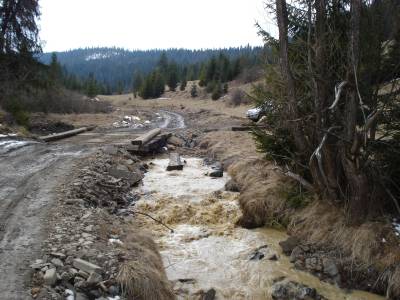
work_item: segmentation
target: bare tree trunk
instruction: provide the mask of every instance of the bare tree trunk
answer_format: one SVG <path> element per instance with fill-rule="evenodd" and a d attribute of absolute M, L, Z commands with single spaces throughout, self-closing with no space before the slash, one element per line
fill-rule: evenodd
<path fill-rule="evenodd" d="M 288 15 L 287 8 L 285 0 L 276 0 L 276 7 L 279 33 L 280 55 L 280 62 L 282 74 L 286 84 L 288 101 L 288 118 L 294 120 L 292 119 L 297 119 L 299 115 L 298 110 L 296 96 L 295 85 L 289 63 L 288 56 Z M 295 142 L 300 152 L 304 153 L 306 150 L 306 140 L 303 132 L 295 122 L 290 122 L 289 127 L 295 140 Z"/>
<path fill-rule="evenodd" d="M 352 84 L 349 92 L 346 105 L 346 114 L 345 123 L 346 129 L 345 133 L 347 141 L 352 141 L 352 150 L 344 145 L 341 154 L 341 159 L 343 168 L 348 185 L 350 222 L 356 223 L 364 218 L 368 207 L 368 180 L 365 174 L 358 168 L 357 163 L 359 149 L 362 145 L 361 137 L 357 132 L 357 114 L 359 102 L 358 96 L 356 88 L 357 84 L 356 79 L 356 74 L 359 62 L 359 52 L 360 26 L 361 10 L 362 4 L 361 0 L 351 0 L 351 30 L 349 56 L 349 62 L 348 81 Z"/>

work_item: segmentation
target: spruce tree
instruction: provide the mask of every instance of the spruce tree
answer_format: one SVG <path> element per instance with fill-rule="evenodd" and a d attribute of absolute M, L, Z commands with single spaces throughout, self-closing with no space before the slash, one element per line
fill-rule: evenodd
<path fill-rule="evenodd" d="M 58 61 L 56 53 L 52 53 L 50 66 L 49 67 L 49 74 L 50 80 L 53 85 L 61 81 L 62 80 L 63 74 L 62 68 Z"/>
<path fill-rule="evenodd" d="M 228 83 L 224 83 L 223 88 L 224 95 L 225 94 L 229 93 L 228 92 L 228 88 L 229 89 Z"/>
<path fill-rule="evenodd" d="M 180 85 L 180 89 L 181 91 L 185 91 L 187 85 L 187 81 L 186 78 L 183 78 L 181 81 Z"/>
<path fill-rule="evenodd" d="M 170 91 L 175 91 L 177 87 L 179 79 L 178 78 L 178 71 L 177 66 L 175 63 L 171 63 L 168 69 L 167 81 L 167 85 L 169 86 Z"/>
<path fill-rule="evenodd" d="M 143 83 L 143 78 L 140 72 L 136 72 L 134 76 L 132 86 L 133 84 L 133 92 L 134 98 L 136 98 Z"/>
<path fill-rule="evenodd" d="M 196 83 L 193 83 L 191 87 L 191 97 L 194 98 L 198 96 L 197 87 Z"/>
<path fill-rule="evenodd" d="M 212 92 L 212 100 L 218 100 L 222 95 L 222 93 L 221 82 L 219 81 L 215 83 L 214 88 Z"/>

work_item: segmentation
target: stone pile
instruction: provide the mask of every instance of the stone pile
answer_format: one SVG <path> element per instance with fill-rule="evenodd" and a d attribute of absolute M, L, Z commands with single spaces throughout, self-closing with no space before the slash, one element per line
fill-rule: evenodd
<path fill-rule="evenodd" d="M 130 226 L 131 216 L 118 213 L 127 209 L 135 199 L 131 192 L 133 186 L 139 182 L 143 175 L 141 162 L 121 149 L 109 149 L 91 156 L 79 166 L 70 183 L 66 183 L 60 193 L 59 203 L 55 205 L 48 222 L 48 237 L 43 246 L 42 256 L 31 264 L 33 275 L 31 294 L 36 299 L 100 300 L 121 299 L 121 291 L 116 279 L 119 271 L 120 265 L 126 261 L 129 255 L 123 242 Z"/>
<path fill-rule="evenodd" d="M 66 201 L 69 204 L 81 203 L 88 207 L 101 207 L 105 208 L 111 213 L 115 213 L 129 206 L 133 201 L 137 200 L 135 195 L 131 193 L 132 187 L 138 184 L 142 179 L 144 170 L 137 158 L 121 149 L 115 151 L 124 153 L 123 159 L 117 157 L 112 155 L 106 155 L 102 154 L 91 160 L 88 167 L 83 168 L 80 174 L 72 184 L 72 190 L 70 194 L 70 199 Z"/>
<path fill-rule="evenodd" d="M 334 259 L 322 252 L 317 251 L 308 245 L 301 244 L 300 240 L 295 237 L 289 237 L 287 240 L 280 242 L 280 245 L 284 254 L 290 256 L 290 262 L 292 262 L 297 269 L 304 270 L 309 272 L 318 277 L 322 280 L 332 283 L 340 285 L 341 281 L 341 277 L 336 263 Z"/>

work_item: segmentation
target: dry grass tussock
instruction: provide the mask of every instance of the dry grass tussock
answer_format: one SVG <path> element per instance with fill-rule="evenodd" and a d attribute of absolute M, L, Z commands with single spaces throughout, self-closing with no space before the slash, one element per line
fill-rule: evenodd
<path fill-rule="evenodd" d="M 288 229 L 291 234 L 299 237 L 304 241 L 326 249 L 334 249 L 342 254 L 344 260 L 348 260 L 356 265 L 359 270 L 365 270 L 372 266 L 382 273 L 380 280 L 388 283 L 388 290 L 400 296 L 400 247 L 398 243 L 398 239 L 391 228 L 391 224 L 383 222 L 366 222 L 359 226 L 349 226 L 343 211 L 327 202 L 317 202 L 302 210 L 296 212 L 292 217 Z"/>
<path fill-rule="evenodd" d="M 163 300 L 175 299 L 171 286 L 165 273 L 161 257 L 155 243 L 150 237 L 143 233 L 137 232 L 133 234 L 128 235 L 124 241 L 129 254 L 129 257 L 126 263 L 121 266 L 117 279 L 122 289 L 124 296 L 129 300 L 133 299 L 158 300 L 158 299 Z"/>
<path fill-rule="evenodd" d="M 278 172 L 273 164 L 260 158 L 253 147 L 251 140 L 242 137 L 235 141 L 235 136 L 228 132 L 208 134 L 205 140 L 211 156 L 229 163 L 228 171 L 233 178 L 241 187 L 241 193 L 239 201 L 243 216 L 238 223 L 245 227 L 254 227 L 279 224 L 287 225 L 289 233 L 298 237 L 307 243 L 311 243 L 322 249 L 329 249 L 337 251 L 350 266 L 357 265 L 358 270 L 366 272 L 372 266 L 381 273 L 380 280 L 387 289 L 387 293 L 394 299 L 400 296 L 400 248 L 398 240 L 390 223 L 369 221 L 359 226 L 348 226 L 347 218 L 343 210 L 329 203 L 322 201 L 312 201 L 307 207 L 299 209 L 291 208 L 281 193 L 282 189 L 287 189 L 294 184 Z"/>
<path fill-rule="evenodd" d="M 239 225 L 248 228 L 252 228 L 267 225 L 273 226 L 286 223 L 287 216 L 291 214 L 292 210 L 285 201 L 282 201 L 281 190 L 287 184 L 289 184 L 288 180 L 275 171 L 274 165 L 260 158 L 255 160 L 243 160 L 233 165 L 229 168 L 229 172 L 235 181 L 239 183 L 241 190 L 239 201 L 243 216 L 238 222 Z"/>
<path fill-rule="evenodd" d="M 201 141 L 200 148 L 206 149 L 209 156 L 217 159 L 223 163 L 225 170 L 233 163 L 244 159 L 247 160 L 251 160 L 260 159 L 261 155 L 256 152 L 256 148 L 253 140 L 250 134 L 246 132 L 222 131 L 209 132 Z"/>

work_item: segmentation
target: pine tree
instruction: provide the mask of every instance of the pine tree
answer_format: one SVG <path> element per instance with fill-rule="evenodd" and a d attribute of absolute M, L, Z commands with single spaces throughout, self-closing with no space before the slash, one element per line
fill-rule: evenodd
<path fill-rule="evenodd" d="M 223 88 L 224 95 L 225 94 L 229 93 L 228 92 L 228 88 L 229 89 L 228 83 L 224 83 Z"/>
<path fill-rule="evenodd" d="M 141 73 L 140 72 L 136 72 L 133 78 L 132 87 L 133 85 L 133 92 L 134 98 L 136 98 L 139 91 L 143 83 L 143 78 Z"/>
<path fill-rule="evenodd" d="M 86 84 L 86 89 L 85 91 L 87 96 L 91 98 L 97 96 L 98 92 L 98 88 L 96 79 L 94 77 L 93 73 L 90 73 L 87 79 Z"/>
<path fill-rule="evenodd" d="M 185 91 L 187 85 L 187 81 L 186 78 L 183 78 L 181 81 L 180 85 L 180 89 L 181 91 Z"/>
<path fill-rule="evenodd" d="M 3 0 L 0 4 L 0 54 L 23 53 L 25 55 L 31 53 L 37 53 L 41 51 L 41 49 L 38 35 L 39 31 L 36 21 L 40 14 L 38 0 L 21 1 L 11 0 Z"/>
<path fill-rule="evenodd" d="M 218 100 L 222 95 L 222 93 L 221 82 L 219 81 L 215 83 L 214 88 L 212 92 L 212 100 Z"/>
<path fill-rule="evenodd" d="M 166 52 L 164 50 L 161 55 L 158 63 L 158 67 L 162 75 L 166 78 L 168 71 L 169 67 L 169 63 Z"/>
<path fill-rule="evenodd" d="M 194 98 L 198 96 L 197 87 L 196 83 L 193 83 L 191 87 L 191 97 Z"/>
<path fill-rule="evenodd" d="M 169 86 L 170 91 L 175 91 L 177 87 L 179 79 L 178 78 L 178 71 L 177 66 L 175 63 L 171 63 L 168 69 L 167 81 L 167 85 Z"/>
<path fill-rule="evenodd" d="M 58 61 L 56 53 L 52 53 L 51 62 L 49 68 L 49 75 L 51 83 L 52 84 L 54 85 L 62 80 L 63 74 L 62 68 Z"/>
<path fill-rule="evenodd" d="M 158 70 L 154 72 L 154 78 L 153 82 L 154 82 L 153 94 L 153 98 L 157 98 L 161 96 L 164 93 L 165 89 L 165 82 L 163 77 L 161 73 Z"/>

